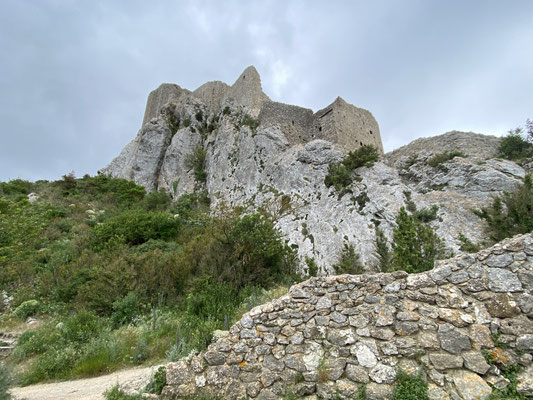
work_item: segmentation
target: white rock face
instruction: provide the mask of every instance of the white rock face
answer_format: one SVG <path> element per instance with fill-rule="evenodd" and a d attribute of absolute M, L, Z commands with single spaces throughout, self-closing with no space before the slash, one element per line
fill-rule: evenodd
<path fill-rule="evenodd" d="M 252 67 L 245 71 L 232 87 L 219 83 L 208 83 L 194 92 L 182 91 L 176 103 L 163 106 L 157 116 L 146 123 L 135 138 L 101 173 L 133 180 L 150 191 L 164 189 L 176 198 L 183 194 L 205 189 L 210 197 L 212 209 L 215 214 L 223 205 L 231 207 L 241 206 L 251 212 L 260 207 L 268 209 L 291 245 L 297 247 L 301 269 L 306 270 L 305 258 L 314 258 L 321 274 L 331 274 L 345 245 L 353 245 L 366 268 L 377 268 L 376 247 L 376 224 L 391 240 L 397 212 L 410 198 L 418 209 L 438 205 L 437 218 L 430 224 L 444 241 L 448 250 L 457 252 L 460 244 L 458 238 L 461 233 L 475 243 L 483 240 L 485 223 L 471 211 L 488 204 L 493 196 L 513 189 L 525 175 L 524 169 L 511 162 L 487 158 L 499 141 L 495 138 L 456 132 L 431 139 L 429 148 L 451 151 L 458 142 L 468 157 L 457 157 L 432 168 L 427 162 L 436 153 L 424 150 L 419 141 L 387 156 L 370 168 L 359 168 L 347 194 L 340 196 L 332 187 L 326 188 L 324 181 L 330 163 L 341 160 L 347 153 L 347 143 L 353 143 L 353 138 L 339 140 L 339 136 L 351 134 L 340 130 L 328 138 L 317 134 L 318 122 L 323 115 L 305 109 L 271 102 L 261 90 L 259 75 Z M 205 165 L 206 183 L 196 182 L 187 158 L 198 146 L 206 151 Z M 365 115 L 365 124 L 370 124 L 371 119 L 351 105 L 355 110 L 349 127 L 357 122 L 357 115 Z M 377 122 L 369 144 L 380 138 Z M 247 116 L 258 116 L 258 126 L 253 127 Z M 348 103 L 342 102 L 343 117 L 349 111 Z M 334 115 L 337 109 L 334 102 L 329 108 Z M 282 112 L 278 124 L 274 110 Z M 172 125 L 170 117 L 179 123 Z"/>

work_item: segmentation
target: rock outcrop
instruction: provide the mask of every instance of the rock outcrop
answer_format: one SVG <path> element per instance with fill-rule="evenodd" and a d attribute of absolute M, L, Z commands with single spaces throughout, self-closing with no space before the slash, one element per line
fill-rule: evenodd
<path fill-rule="evenodd" d="M 362 262 L 370 269 L 376 266 L 375 246 L 377 225 L 391 239 L 397 211 L 410 200 L 420 209 L 438 204 L 437 218 L 430 224 L 444 240 L 448 251 L 456 252 L 460 247 L 459 233 L 476 243 L 485 239 L 484 222 L 471 211 L 485 205 L 504 190 L 512 190 L 524 177 L 524 170 L 514 163 L 490 158 L 496 152 L 497 138 L 467 133 L 454 132 L 434 138 L 419 140 L 386 156 L 371 168 L 358 168 L 356 177 L 343 196 L 323 184 L 329 164 L 341 160 L 347 152 L 368 143 L 382 149 L 378 124 L 369 111 L 354 107 L 338 97 L 330 106 L 315 113 L 311 110 L 271 101 L 262 91 L 259 75 L 253 67 L 248 67 L 231 87 L 221 82 L 209 82 L 192 92 L 167 83 L 150 94 L 143 127 L 137 136 L 101 173 L 132 180 L 150 190 L 165 190 L 175 197 L 198 190 L 207 190 L 214 213 L 221 205 L 243 207 L 249 211 L 262 207 L 270 211 L 276 219 L 276 224 L 297 249 L 304 270 L 306 257 L 314 258 L 322 274 L 330 274 L 345 245 L 353 245 Z M 205 151 L 206 182 L 197 182 L 190 161 L 191 156 L 198 147 Z M 428 160 L 438 152 L 462 149 L 468 157 L 457 157 L 436 167 L 428 166 Z"/>
<path fill-rule="evenodd" d="M 292 287 L 287 295 L 253 309 L 229 330 L 229 335 L 210 345 L 206 351 L 167 365 L 167 386 L 163 389 L 162 399 L 176 399 L 203 393 L 227 399 L 255 398 L 260 399 L 281 399 L 288 390 L 301 396 L 317 395 L 324 399 L 353 398 L 361 386 L 366 385 L 367 400 L 390 399 L 398 368 L 412 374 L 421 372 L 428 383 L 430 399 L 486 399 L 494 388 L 505 388 L 509 383 L 500 370 L 515 365 L 523 366 L 517 381 L 519 392 L 529 396 L 533 394 L 533 234 L 508 239 L 475 255 L 463 255 L 441 262 L 431 271 L 409 275 L 403 271 L 371 275 L 344 275 L 310 279 Z"/>

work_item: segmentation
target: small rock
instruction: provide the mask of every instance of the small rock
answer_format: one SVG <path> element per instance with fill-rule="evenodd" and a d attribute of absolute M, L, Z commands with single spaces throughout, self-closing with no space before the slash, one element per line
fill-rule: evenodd
<path fill-rule="evenodd" d="M 488 398 L 493 390 L 490 387 L 484 380 L 474 373 L 466 371 L 455 371 L 452 377 L 453 381 L 458 392 L 464 400 L 483 400 Z"/>
<path fill-rule="evenodd" d="M 481 352 L 477 351 L 472 351 L 463 353 L 464 364 L 466 368 L 470 369 L 472 371 L 483 375 L 489 370 L 490 366 L 486 361 Z"/>
<path fill-rule="evenodd" d="M 396 373 L 395 369 L 389 366 L 379 363 L 370 371 L 369 376 L 373 381 L 380 384 L 384 383 L 386 384 L 390 384 L 394 383 L 396 377 Z"/>

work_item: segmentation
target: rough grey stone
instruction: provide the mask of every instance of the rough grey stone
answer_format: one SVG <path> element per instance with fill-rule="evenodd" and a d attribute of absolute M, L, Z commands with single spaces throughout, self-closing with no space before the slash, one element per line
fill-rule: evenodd
<path fill-rule="evenodd" d="M 469 352 L 463 353 L 464 366 L 470 370 L 483 375 L 489 370 L 490 366 L 486 361 L 480 351 L 471 351 Z"/>
<path fill-rule="evenodd" d="M 516 341 L 516 349 L 522 351 L 529 351 L 533 350 L 533 334 L 526 334 L 519 336 Z"/>
<path fill-rule="evenodd" d="M 466 371 L 455 371 L 452 376 L 453 381 L 458 392 L 464 400 L 483 400 L 488 398 L 492 391 L 489 385 L 481 378 L 477 374 Z"/>
<path fill-rule="evenodd" d="M 348 364 L 346 367 L 345 372 L 347 378 L 357 383 L 361 383 L 365 384 L 369 382 L 369 376 L 367 370 L 361 366 L 352 364 Z"/>
<path fill-rule="evenodd" d="M 522 290 L 522 286 L 520 281 L 515 274 L 508 270 L 497 268 L 488 268 L 487 271 L 488 285 L 491 290 L 497 292 L 516 292 Z"/>
<path fill-rule="evenodd" d="M 440 325 L 438 331 L 438 335 L 442 348 L 447 351 L 453 354 L 458 354 L 465 350 L 471 349 L 471 343 L 469 337 L 463 334 L 458 330 L 448 323 Z"/>
<path fill-rule="evenodd" d="M 432 353 L 428 356 L 431 362 L 437 370 L 442 370 L 456 368 L 461 368 L 463 365 L 463 360 L 462 356 L 458 355 L 454 355 L 442 353 Z"/>
<path fill-rule="evenodd" d="M 369 375 L 370 379 L 377 383 L 382 384 L 380 383 L 390 384 L 394 383 L 396 376 L 396 372 L 394 368 L 383 364 L 379 363 L 370 371 Z"/>

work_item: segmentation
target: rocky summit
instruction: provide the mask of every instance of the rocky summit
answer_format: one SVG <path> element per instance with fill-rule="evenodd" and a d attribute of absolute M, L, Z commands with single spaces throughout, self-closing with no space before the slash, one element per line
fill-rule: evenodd
<path fill-rule="evenodd" d="M 98 172 L 135 181 L 150 191 L 165 190 L 175 198 L 199 190 L 206 190 L 214 213 L 224 207 L 242 207 L 246 210 L 267 209 L 274 217 L 277 225 L 298 253 L 302 270 L 306 270 L 305 258 L 314 258 L 320 274 L 329 275 L 346 246 L 353 246 L 368 271 L 376 268 L 376 225 L 390 241 L 398 211 L 403 206 L 410 205 L 420 210 L 437 205 L 436 218 L 429 223 L 442 240 L 449 253 L 458 252 L 460 234 L 474 243 L 484 240 L 484 222 L 472 211 L 488 204 L 494 196 L 513 189 L 525 175 L 524 169 L 512 162 L 494 158 L 499 138 L 456 131 L 428 139 L 421 139 L 381 157 L 373 166 L 357 168 L 353 182 L 341 193 L 324 183 L 330 164 L 341 161 L 349 152 L 370 144 L 383 153 L 378 123 L 369 111 L 351 105 L 339 97 L 331 104 L 318 112 L 272 101 L 262 90 L 260 77 L 254 67 L 248 67 L 231 86 L 221 82 L 209 82 L 192 91 L 170 84 L 163 84 L 149 95 L 142 127 L 137 135 L 109 165 Z M 432 166 L 429 162 L 437 153 L 459 151 L 462 155 Z"/>

